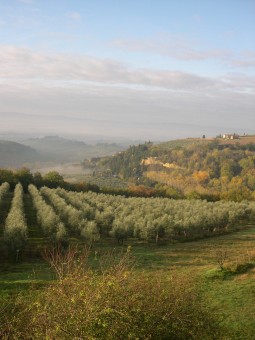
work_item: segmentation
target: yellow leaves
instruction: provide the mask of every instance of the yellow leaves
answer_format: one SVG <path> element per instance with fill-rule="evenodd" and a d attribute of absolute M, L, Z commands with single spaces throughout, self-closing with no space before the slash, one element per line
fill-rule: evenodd
<path fill-rule="evenodd" d="M 204 183 L 208 181 L 210 177 L 208 172 L 206 171 L 197 171 L 193 173 L 192 177 L 199 183 Z"/>
<path fill-rule="evenodd" d="M 131 272 L 129 271 L 125 271 L 123 274 L 123 278 L 126 279 L 129 277 Z"/>
<path fill-rule="evenodd" d="M 135 186 L 131 186 L 129 189 L 132 194 L 139 197 L 139 196 L 144 197 L 149 197 L 153 195 L 154 194 L 154 190 L 150 188 L 146 187 L 142 185 L 139 185 Z"/>
<path fill-rule="evenodd" d="M 174 163 L 165 163 L 164 162 L 163 167 L 171 169 L 180 169 L 181 167 Z"/>
<path fill-rule="evenodd" d="M 181 169 L 181 167 L 174 163 L 170 163 L 168 162 L 164 163 L 161 161 L 156 158 L 158 157 L 149 157 L 147 158 L 142 160 L 140 164 L 143 165 L 148 165 L 146 166 L 153 165 L 160 165 L 166 168 L 171 169 Z"/>
<path fill-rule="evenodd" d="M 241 176 L 236 176 L 235 178 L 234 176 L 231 180 L 230 185 L 237 186 L 241 186 L 243 183 L 243 178 L 239 177 Z"/>

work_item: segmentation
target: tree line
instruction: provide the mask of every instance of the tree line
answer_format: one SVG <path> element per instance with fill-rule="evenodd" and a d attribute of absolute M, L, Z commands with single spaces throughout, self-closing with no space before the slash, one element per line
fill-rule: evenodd
<path fill-rule="evenodd" d="M 83 182 L 79 182 L 75 184 L 72 184 L 65 181 L 63 176 L 59 172 L 55 171 L 51 171 L 43 175 L 39 171 L 32 173 L 31 170 L 25 167 L 21 168 L 16 170 L 12 170 L 3 168 L 0 168 L 0 185 L 6 182 L 9 183 L 11 191 L 12 189 L 13 191 L 17 183 L 21 183 L 22 186 L 25 192 L 27 192 L 29 184 L 33 184 L 38 188 L 45 186 L 52 188 L 62 187 L 67 189 L 71 189 L 76 191 L 87 190 L 92 190 L 97 192 L 101 190 L 97 185 Z"/>

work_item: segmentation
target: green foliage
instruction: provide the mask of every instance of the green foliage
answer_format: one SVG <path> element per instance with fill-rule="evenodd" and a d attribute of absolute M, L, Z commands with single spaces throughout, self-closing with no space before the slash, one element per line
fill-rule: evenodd
<path fill-rule="evenodd" d="M 55 251 L 50 256 L 51 265 L 56 270 L 59 280 L 37 294 L 31 294 L 29 298 L 20 296 L 15 302 L 11 313 L 7 316 L 8 322 L 4 322 L 0 334 L 3 339 L 26 338 L 41 339 L 45 337 L 55 339 L 163 339 L 224 339 L 220 334 L 221 329 L 215 313 L 203 303 L 196 285 L 190 278 L 183 276 L 167 276 L 160 273 L 153 276 L 141 273 L 137 274 L 132 270 L 128 264 L 126 255 L 116 262 L 115 258 L 108 259 L 114 264 L 110 267 L 104 265 L 105 261 L 100 264 L 100 273 L 89 268 L 86 263 L 87 255 L 79 256 L 70 249 L 63 255 Z"/>
<path fill-rule="evenodd" d="M 6 169 L 0 169 L 0 184 L 4 184 L 2 183 L 7 182 L 13 187 L 11 188 L 15 187 L 15 186 L 17 182 L 14 172 L 10 170 Z"/>
<path fill-rule="evenodd" d="M 17 170 L 15 175 L 16 175 L 17 180 L 22 186 L 25 191 L 27 191 L 29 183 L 33 183 L 33 176 L 29 169 L 25 167 L 22 168 Z"/>
<path fill-rule="evenodd" d="M 32 198 L 34 206 L 37 212 L 37 221 L 41 226 L 44 232 L 45 236 L 49 237 L 53 242 L 57 242 L 64 243 L 66 242 L 67 235 L 67 231 L 64 225 L 61 221 L 59 217 L 51 206 L 46 203 L 37 189 L 34 185 L 30 184 L 28 188 L 30 194 Z"/>
<path fill-rule="evenodd" d="M 42 187 L 44 184 L 43 177 L 41 173 L 39 172 L 35 172 L 33 176 L 33 182 L 29 184 L 35 183 L 33 184 L 38 188 Z"/>
<path fill-rule="evenodd" d="M 252 193 L 247 187 L 243 186 L 238 186 L 240 187 L 231 187 L 220 195 L 221 199 L 227 200 L 230 201 L 240 202 L 244 200 L 252 200 L 253 198 Z"/>
<path fill-rule="evenodd" d="M 223 144 L 216 140 L 212 141 L 187 139 L 188 140 L 173 141 L 155 145 L 148 143 L 142 145 L 130 147 L 127 151 L 120 153 L 113 157 L 104 160 L 99 163 L 110 169 L 114 173 L 126 179 L 131 180 L 157 188 L 155 195 L 159 195 L 176 198 L 183 197 L 204 198 L 213 201 L 220 198 L 227 200 L 239 201 L 242 199 L 254 199 L 252 192 L 255 188 L 255 174 L 254 170 L 255 154 L 255 146 L 249 145 L 227 144 Z M 228 194 L 239 180 L 238 194 Z M 170 192 L 165 188 L 159 187 L 159 184 L 170 188 Z"/>
<path fill-rule="evenodd" d="M 254 304 L 254 269 L 247 264 L 254 262 L 254 225 L 242 225 L 242 229 L 216 237 L 182 243 L 178 242 L 162 244 L 158 247 L 140 240 L 128 239 L 125 243 L 132 245 L 132 255 L 136 259 L 134 271 L 129 268 L 126 273 L 134 278 L 134 286 L 137 277 L 142 276 L 151 281 L 154 287 L 164 288 L 164 285 L 157 286 L 157 282 L 166 282 L 166 285 L 182 285 L 184 279 L 183 289 L 187 289 L 187 295 L 183 295 L 183 298 L 189 299 L 188 293 L 194 288 L 199 304 L 205 307 L 210 323 L 215 315 L 219 320 L 221 328 L 216 325 L 216 330 L 208 329 L 208 335 L 217 339 L 253 339 L 255 323 L 254 318 L 255 309 Z M 56 286 L 52 281 L 55 277 L 42 260 L 37 259 L 30 253 L 29 248 L 35 249 L 42 241 L 43 247 L 49 244 L 48 240 L 42 238 L 40 233 L 40 239 L 30 238 L 27 243 L 26 250 L 26 256 L 21 256 L 25 262 L 17 264 L 6 263 L 1 256 L 0 269 L 0 303 L 1 307 L 0 320 L 0 338 L 11 339 L 35 338 L 34 334 L 39 333 L 38 338 L 46 338 L 41 334 L 44 323 L 38 329 L 36 323 L 52 320 L 52 324 L 57 325 L 57 316 L 52 318 L 53 312 L 61 308 L 56 300 L 45 299 L 48 290 Z M 105 238 L 94 244 L 89 260 L 97 280 L 102 273 L 101 268 L 114 264 L 124 246 L 117 246 L 110 238 Z M 62 292 L 64 295 L 59 294 L 64 315 L 64 303 L 71 304 L 73 296 L 77 304 L 73 304 L 80 311 L 84 305 L 84 300 L 78 300 L 79 288 L 64 300 L 66 291 L 75 284 L 69 275 L 70 279 L 62 290 L 53 290 L 52 295 L 57 299 L 57 294 Z M 224 263 L 225 271 L 217 269 L 218 264 L 215 259 L 215 254 L 219 249 L 228 251 L 228 262 Z M 63 255 L 60 259 L 64 273 L 67 273 L 70 262 Z M 109 206 L 107 212 L 112 213 L 116 208 L 112 202 L 112 198 L 108 196 Z M 44 329 L 50 338 L 51 332 L 50 323 Z M 125 303 L 126 295 L 119 296 L 119 304 Z M 125 219 L 125 225 L 130 226 L 137 216 L 130 220 Z M 198 285 L 193 286 L 193 277 L 198 274 Z M 44 302 L 38 306 L 37 314 L 33 314 L 36 302 Z M 69 313 L 69 319 L 74 320 L 76 314 L 74 310 L 73 314 Z M 78 240 L 72 242 L 80 244 L 80 248 L 84 249 L 84 244 Z M 28 320 L 33 319 L 33 326 L 29 329 Z M 63 327 L 65 321 L 69 324 L 67 317 L 59 324 Z M 82 285 L 85 281 L 82 280 L 80 289 L 91 289 Z M 81 261 L 83 268 L 87 268 L 86 261 Z M 203 335 L 198 334 L 197 339 L 207 338 Z M 161 321 L 159 317 L 157 327 L 160 328 Z M 50 312 L 51 304 L 52 300 L 54 310 Z M 140 318 L 136 324 L 134 315 L 134 324 L 139 326 Z M 80 313 L 80 324 L 84 321 Z M 201 319 L 202 324 L 206 324 L 206 320 Z M 109 251 L 113 256 L 106 256 Z M 42 314 L 45 306 L 45 313 L 41 319 Z M 91 292 L 91 300 L 95 296 Z M 64 327 L 63 332 L 70 329 Z M 62 334 L 58 338 L 66 338 Z M 235 210 L 240 205 L 235 204 Z M 1 217 L 4 211 L 0 210 Z M 49 285 L 49 279 L 53 285 Z M 5 200 L 9 199 L 9 194 Z M 17 292 L 21 292 L 18 297 Z M 139 313 L 135 316 L 139 318 Z M 117 334 L 116 339 L 120 339 Z"/>
<path fill-rule="evenodd" d="M 137 178 L 141 176 L 143 171 L 143 167 L 140 162 L 149 155 L 149 151 L 153 143 L 148 142 L 150 143 L 140 144 L 137 146 L 130 146 L 128 150 L 124 152 L 120 152 L 115 156 L 104 161 L 103 160 L 103 165 L 110 168 L 111 171 L 115 174 L 119 174 L 122 178 L 126 179 L 131 177 L 135 177 Z"/>
<path fill-rule="evenodd" d="M 204 237 L 224 233 L 234 229 L 236 225 L 243 221 L 247 221 L 255 216 L 255 208 L 254 204 L 247 201 L 239 203 L 231 202 L 210 202 L 192 199 L 188 200 L 178 200 L 159 198 L 140 198 L 117 196 L 93 193 L 94 192 L 77 193 L 60 189 L 53 190 L 53 189 L 44 188 L 40 190 L 49 200 L 54 206 L 57 211 L 70 228 L 70 233 L 75 232 L 88 238 L 98 238 L 94 235 L 98 233 L 103 237 L 112 235 L 119 243 L 123 243 L 127 238 L 134 237 L 158 243 L 162 240 L 185 240 Z M 91 231 L 87 228 L 90 224 Z M 92 225 L 88 222 L 93 222 L 93 228 Z M 91 237 L 87 236 L 92 233 Z"/>
<path fill-rule="evenodd" d="M 9 191 L 10 187 L 9 183 L 5 182 L 0 186 L 0 203 L 1 201 L 7 193 Z"/>
<path fill-rule="evenodd" d="M 49 172 L 43 176 L 43 180 L 46 186 L 47 186 L 51 188 L 57 188 L 59 186 L 63 185 L 64 181 L 63 175 L 62 177 L 57 171 L 51 171 Z"/>
<path fill-rule="evenodd" d="M 92 243 L 96 241 L 100 238 L 100 236 L 97 225 L 96 221 L 87 221 L 86 225 L 85 226 L 81 231 L 81 236 L 83 237 L 91 243 Z"/>
<path fill-rule="evenodd" d="M 14 171 L 5 169 L 0 169 L 0 184 L 7 182 L 10 184 L 10 188 L 13 190 L 17 183 L 21 183 L 25 192 L 27 192 L 28 186 L 29 184 L 33 184 L 40 188 L 44 185 L 54 188 L 59 187 L 57 186 L 64 187 L 68 187 L 69 183 L 65 182 L 62 176 L 56 171 L 52 171 L 42 176 L 40 172 L 35 172 L 33 175 L 28 168 L 24 167 Z M 85 189 L 92 189 L 90 188 L 82 188 Z"/>
<path fill-rule="evenodd" d="M 137 238 L 158 244 L 162 241 L 188 240 L 221 234 L 234 230 L 241 222 L 253 220 L 255 215 L 255 205 L 246 201 L 238 203 L 232 202 L 209 202 L 196 199 L 192 195 L 190 200 L 177 200 L 162 198 L 140 198 L 109 195 L 90 192 L 74 192 L 63 189 L 51 189 L 44 186 L 39 192 L 34 185 L 29 185 L 29 190 L 36 212 L 37 220 L 43 231 L 45 236 L 54 242 L 66 243 L 68 236 L 82 237 L 90 243 L 96 241 L 101 237 L 113 237 L 121 244 L 129 238 Z M 20 206 L 15 213 L 24 214 Z M 18 243 L 19 237 L 16 233 L 17 238 L 14 243 Z M 26 220 L 16 217 L 21 222 Z M 25 238 L 20 236 L 21 242 Z M 143 192 L 141 196 L 145 196 L 143 187 Z"/>
<path fill-rule="evenodd" d="M 8 248 L 10 254 L 18 256 L 18 252 L 23 249 L 27 238 L 27 227 L 26 220 L 24 215 L 23 200 L 23 190 L 22 186 L 19 182 L 15 188 L 11 209 L 6 219 L 4 233 L 4 241 Z"/>
<path fill-rule="evenodd" d="M 158 195 L 161 196 L 175 199 L 179 199 L 184 198 L 184 197 L 181 191 L 176 188 L 175 188 L 171 186 L 166 185 L 159 183 L 157 184 L 156 184 L 155 188 Z"/>
<path fill-rule="evenodd" d="M 103 174 L 101 175 L 85 175 L 77 177 L 84 181 L 88 184 L 95 185 L 106 190 L 119 189 L 125 189 L 128 187 L 128 183 L 118 177 L 110 175 L 107 176 Z"/>
<path fill-rule="evenodd" d="M 78 200 L 78 196 L 74 197 L 73 195 L 68 196 L 63 189 L 54 191 L 44 186 L 41 190 L 42 195 L 53 205 L 55 209 L 58 213 L 61 218 L 69 228 L 70 233 L 74 235 L 79 235 L 85 238 L 91 242 L 97 240 L 99 236 L 97 225 L 95 221 L 89 221 L 88 218 L 92 219 L 94 216 L 94 212 L 92 208 L 88 207 L 81 207 L 81 206 Z M 70 204 L 66 201 L 73 202 Z M 78 209 L 76 208 L 78 205 Z"/>

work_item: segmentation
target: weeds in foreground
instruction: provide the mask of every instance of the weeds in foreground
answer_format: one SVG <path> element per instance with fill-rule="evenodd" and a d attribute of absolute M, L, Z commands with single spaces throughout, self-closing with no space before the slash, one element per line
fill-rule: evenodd
<path fill-rule="evenodd" d="M 102 255 L 97 259 L 100 263 L 99 270 L 93 270 L 88 263 L 89 252 L 86 248 L 82 252 L 76 247 L 64 251 L 60 248 L 51 249 L 45 255 L 51 266 L 56 271 L 58 280 L 41 291 L 32 291 L 24 298 L 21 294 L 12 302 L 11 306 L 6 306 L 6 312 L 1 321 L 0 338 L 5 339 L 98 339 L 224 339 L 217 317 L 201 300 L 197 286 L 188 276 L 171 276 L 161 272 L 155 272 L 151 274 L 141 272 L 137 273 L 132 269 L 133 263 L 128 252 L 117 258 L 112 254 Z"/>

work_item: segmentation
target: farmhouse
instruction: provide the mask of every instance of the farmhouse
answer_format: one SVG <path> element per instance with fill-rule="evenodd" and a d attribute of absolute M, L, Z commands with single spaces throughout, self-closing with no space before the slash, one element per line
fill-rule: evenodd
<path fill-rule="evenodd" d="M 222 138 L 225 139 L 229 139 L 233 140 L 234 139 L 238 139 L 239 137 L 239 135 L 235 133 L 233 134 L 223 134 Z"/>

